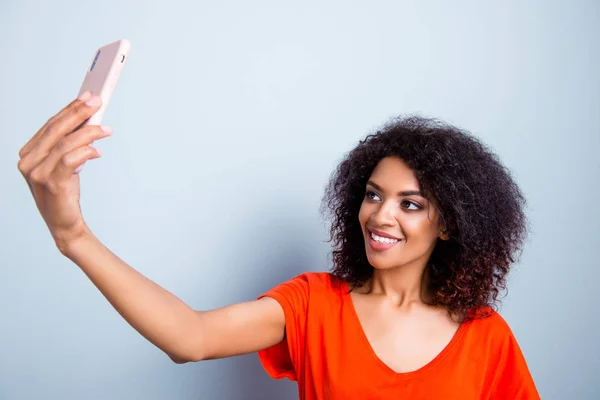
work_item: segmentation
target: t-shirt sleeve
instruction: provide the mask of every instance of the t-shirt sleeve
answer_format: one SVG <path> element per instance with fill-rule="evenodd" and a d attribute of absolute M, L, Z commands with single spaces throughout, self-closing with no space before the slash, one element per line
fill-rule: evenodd
<path fill-rule="evenodd" d="M 259 358 L 264 368 L 269 375 L 276 379 L 288 378 L 297 382 L 298 371 L 302 370 L 303 366 L 305 349 L 304 342 L 309 294 L 309 286 L 307 277 L 303 274 L 277 286 L 259 297 L 270 297 L 276 300 L 283 309 L 285 317 L 285 337 L 280 343 L 258 352 Z"/>
<path fill-rule="evenodd" d="M 495 400 L 513 399 L 517 400 L 527 400 L 540 399 L 539 395 L 525 359 L 514 335 L 510 332 L 504 341 L 502 349 L 501 359 L 490 399 Z"/>

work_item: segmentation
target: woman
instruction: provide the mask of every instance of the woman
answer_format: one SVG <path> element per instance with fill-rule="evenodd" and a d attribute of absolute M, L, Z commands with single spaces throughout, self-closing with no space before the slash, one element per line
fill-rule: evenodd
<path fill-rule="evenodd" d="M 84 162 L 101 156 L 90 144 L 110 135 L 110 129 L 94 126 L 78 127 L 100 107 L 100 98 L 86 93 L 51 118 L 20 151 L 19 167 L 34 196 L 37 205 L 61 253 L 75 262 L 130 324 L 177 363 L 204 360 L 257 352 L 267 372 L 275 378 L 287 377 L 298 381 L 300 399 L 535 399 L 539 397 L 521 351 L 508 325 L 493 308 L 505 284 L 506 276 L 519 251 L 526 232 L 523 196 L 499 160 L 474 138 L 451 126 L 419 118 L 398 119 L 361 142 L 343 161 L 332 178 L 323 203 L 332 220 L 331 234 L 334 244 L 332 273 L 307 273 L 281 284 L 256 300 L 207 311 L 196 311 L 127 265 L 99 242 L 85 223 L 79 205 L 79 172 Z"/>

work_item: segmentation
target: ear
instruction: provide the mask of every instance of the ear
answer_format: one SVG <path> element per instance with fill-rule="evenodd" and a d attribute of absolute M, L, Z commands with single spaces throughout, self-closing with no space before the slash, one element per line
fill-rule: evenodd
<path fill-rule="evenodd" d="M 446 241 L 450 239 L 450 236 L 447 225 L 443 216 L 444 215 L 440 215 L 439 224 L 440 231 L 438 236 L 441 240 Z"/>
<path fill-rule="evenodd" d="M 439 234 L 439 238 L 442 240 L 446 241 L 450 239 L 450 236 L 448 231 L 447 231 L 445 227 L 442 227 L 442 228 Z"/>

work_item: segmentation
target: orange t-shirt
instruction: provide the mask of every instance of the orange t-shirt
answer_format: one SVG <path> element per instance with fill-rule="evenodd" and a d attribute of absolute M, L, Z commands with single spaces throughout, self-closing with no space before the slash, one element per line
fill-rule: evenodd
<path fill-rule="evenodd" d="M 380 360 L 371 347 L 358 319 L 348 289 L 348 285 L 327 273 L 305 273 L 272 289 L 260 297 L 268 296 L 278 301 L 284 310 L 286 325 L 286 338 L 278 344 L 259 352 L 260 359 L 266 371 L 275 379 L 287 378 L 297 381 L 300 399 L 312 400 L 355 399 L 429 399 L 441 400 L 500 399 L 504 400 L 540 398 L 519 346 L 505 320 L 494 311 L 490 317 L 463 323 L 451 341 L 437 357 L 425 366 L 413 372 L 397 373 Z"/>

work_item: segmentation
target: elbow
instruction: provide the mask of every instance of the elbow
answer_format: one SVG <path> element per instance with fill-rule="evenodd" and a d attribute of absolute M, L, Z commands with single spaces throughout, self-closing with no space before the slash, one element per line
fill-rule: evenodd
<path fill-rule="evenodd" d="M 201 361 L 205 358 L 202 356 L 197 352 L 189 352 L 187 353 L 174 355 L 176 354 L 168 354 L 167 352 L 168 357 L 176 364 L 185 364 L 191 362 L 197 362 Z"/>
<path fill-rule="evenodd" d="M 196 324 L 198 320 L 198 313 L 194 313 L 194 320 L 186 324 L 187 328 L 177 339 L 173 341 L 174 346 L 171 347 L 166 353 L 173 362 L 177 364 L 183 364 L 191 362 L 198 362 L 206 359 L 204 340 L 201 340 L 202 336 L 199 332 L 201 331 Z"/>
<path fill-rule="evenodd" d="M 170 355 L 168 355 L 171 360 L 176 364 L 184 364 L 190 362 L 190 361 L 180 358 Z"/>

